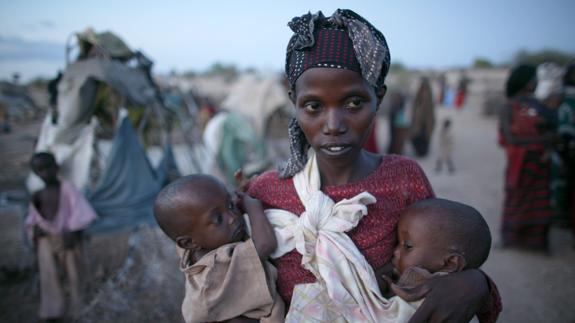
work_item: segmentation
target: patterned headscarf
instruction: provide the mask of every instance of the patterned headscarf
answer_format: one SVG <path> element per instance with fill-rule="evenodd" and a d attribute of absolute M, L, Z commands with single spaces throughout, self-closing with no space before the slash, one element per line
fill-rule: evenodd
<path fill-rule="evenodd" d="M 300 17 L 293 18 L 287 25 L 295 32 L 288 44 L 286 58 L 285 70 L 288 81 L 293 89 L 297 80 L 305 70 L 315 67 L 323 67 L 347 69 L 358 72 L 378 92 L 385 84 L 385 78 L 389 70 L 390 62 L 390 53 L 384 35 L 374 27 L 366 20 L 351 10 L 343 9 L 337 9 L 332 16 L 326 18 L 321 11 L 315 14 L 308 13 Z M 307 151 L 309 144 L 295 117 L 290 123 L 288 130 L 290 141 L 290 156 L 286 163 L 279 166 L 279 174 L 281 178 L 291 177 L 301 170 L 307 161 Z"/>

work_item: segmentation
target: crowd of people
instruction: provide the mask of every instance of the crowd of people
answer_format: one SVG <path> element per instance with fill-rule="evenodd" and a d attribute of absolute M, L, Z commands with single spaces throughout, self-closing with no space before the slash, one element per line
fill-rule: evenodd
<path fill-rule="evenodd" d="M 574 229 L 575 218 L 574 179 L 573 175 L 575 146 L 575 108 L 573 96 L 575 81 L 575 66 L 572 62 L 565 70 L 562 83 L 556 91 L 550 91 L 540 100 L 534 96 L 537 86 L 537 66 L 522 64 L 513 68 L 506 83 L 505 93 L 509 101 L 501 113 L 500 126 L 500 144 L 505 150 L 507 157 L 507 166 L 505 176 L 505 194 L 502 218 L 502 246 L 533 249 L 549 252 L 549 229 L 554 222 L 568 223 Z"/>
<path fill-rule="evenodd" d="M 185 279 L 185 295 L 181 307 L 185 322 L 317 321 L 384 322 L 466 322 L 476 315 L 480 322 L 495 322 L 503 306 L 496 284 L 480 268 L 487 258 L 491 247 L 491 232 L 481 214 L 469 205 L 437 198 L 422 168 L 412 159 L 402 156 L 404 141 L 412 143 L 416 157 L 428 156 L 435 124 L 435 103 L 429 78 L 423 77 L 411 106 L 411 119 L 405 113 L 406 98 L 399 92 L 390 93 L 390 142 L 385 155 L 378 154 L 373 130 L 387 87 L 385 81 L 390 65 L 390 52 L 383 33 L 354 11 L 337 9 L 332 16 L 308 13 L 290 20 L 289 26 L 293 32 L 287 47 L 285 71 L 295 114 L 288 127 L 290 154 L 285 163 L 246 181 L 238 172 L 236 192 L 228 192 L 226 185 L 210 175 L 187 175 L 168 184 L 157 196 L 153 213 L 160 228 L 177 246 Z M 557 219 L 575 223 L 575 64 L 565 70 L 562 90 L 539 102 L 533 95 L 537 84 L 536 67 L 521 64 L 511 71 L 505 90 L 509 102 L 501 114 L 500 142 L 507 155 L 502 233 L 504 247 L 524 247 L 547 251 L 549 227 Z M 37 250 L 41 284 L 40 319 L 53 320 L 67 315 L 59 268 L 65 268 L 73 309 L 81 305 L 81 233 L 97 216 L 83 196 L 71 184 L 58 178 L 58 165 L 53 155 L 46 152 L 33 155 L 30 168 L 45 182 L 45 188 L 33 195 L 26 227 Z M 452 120 L 444 119 L 440 127 L 440 151 L 435 170 L 441 171 L 445 163 L 449 172 L 454 172 Z M 453 104 L 459 109 L 464 105 L 469 80 L 463 75 Z M 211 105 L 202 111 L 202 127 L 214 112 Z M 439 102 L 444 102 L 446 79 L 441 78 Z"/>

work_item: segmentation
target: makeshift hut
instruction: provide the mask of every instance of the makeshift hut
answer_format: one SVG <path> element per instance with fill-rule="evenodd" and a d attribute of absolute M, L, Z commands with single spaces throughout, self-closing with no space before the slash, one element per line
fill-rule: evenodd
<path fill-rule="evenodd" d="M 166 115 L 167 111 L 163 106 L 161 94 L 150 76 L 152 62 L 141 52 L 131 50 L 124 41 L 111 32 L 97 33 L 90 29 L 74 34 L 70 41 L 76 41 L 77 46 L 67 45 L 67 65 L 57 85 L 57 108 L 46 117 L 42 125 L 35 151 L 52 151 L 61 167 L 61 176 L 83 190 L 100 217 L 88 231 L 92 233 L 111 232 L 126 229 L 141 223 L 153 223 L 152 208 L 153 200 L 170 175 L 177 176 L 177 170 L 171 148 Z M 154 167 L 150 161 L 146 149 L 155 145 L 162 147 L 161 161 Z M 28 181 L 29 190 L 34 192 L 42 183 L 32 174 Z M 73 61 L 70 57 L 76 49 L 77 56 Z"/>

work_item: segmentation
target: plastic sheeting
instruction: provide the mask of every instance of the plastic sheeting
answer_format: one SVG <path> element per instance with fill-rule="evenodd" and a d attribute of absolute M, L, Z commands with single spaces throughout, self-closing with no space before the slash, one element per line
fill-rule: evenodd
<path fill-rule="evenodd" d="M 266 151 L 264 141 L 254 131 L 248 122 L 240 115 L 236 113 L 228 113 L 225 120 L 222 125 L 222 137 L 217 156 L 218 163 L 225 177 L 228 184 L 234 183 L 234 174 L 238 169 L 243 168 L 244 174 L 248 176 L 262 170 L 267 166 Z"/>
<path fill-rule="evenodd" d="M 49 151 L 53 153 L 60 167 L 60 175 L 65 179 L 73 183 L 76 187 L 81 189 L 88 185 L 90 162 L 94 153 L 93 149 L 94 135 L 94 129 L 97 125 L 95 118 L 87 125 L 78 125 L 64 129 L 57 125 L 52 124 L 50 115 L 47 115 L 41 127 L 35 149 L 36 152 Z M 32 172 L 27 179 L 27 187 L 30 192 L 34 192 L 44 187 L 44 183 Z M 66 139 L 62 141 L 55 140 L 56 135 Z"/>
<path fill-rule="evenodd" d="M 245 74 L 233 85 L 227 98 L 221 105 L 223 109 L 241 114 L 247 118 L 253 129 L 258 136 L 263 137 L 266 123 L 273 112 L 278 109 L 284 109 L 289 113 L 293 112 L 291 111 L 292 104 L 289 99 L 286 88 L 282 86 L 281 80 L 277 75 L 271 76 L 260 76 L 252 74 Z"/>
<path fill-rule="evenodd" d="M 92 117 L 97 86 L 96 81 L 104 82 L 128 100 L 136 105 L 151 106 L 157 103 L 153 86 L 142 69 L 133 68 L 119 61 L 100 58 L 93 58 L 75 62 L 67 67 L 58 86 L 58 123 L 61 129 L 86 123 Z"/>
<path fill-rule="evenodd" d="M 155 223 L 153 216 L 153 204 L 156 196 L 168 179 L 169 174 L 173 174 L 175 165 L 174 158 L 170 145 L 166 148 L 163 159 L 157 170 L 152 167 L 142 146 L 128 118 L 124 118 L 115 136 L 103 174 L 93 190 L 87 193 L 87 197 L 98 214 L 99 218 L 87 231 L 88 234 L 108 233 L 128 229 L 142 223 L 151 224 Z"/>

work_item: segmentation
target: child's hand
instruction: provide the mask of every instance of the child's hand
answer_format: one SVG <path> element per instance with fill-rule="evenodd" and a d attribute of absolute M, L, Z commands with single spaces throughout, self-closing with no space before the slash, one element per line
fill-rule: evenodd
<path fill-rule="evenodd" d="M 236 189 L 237 192 L 242 192 L 242 193 L 247 191 L 247 187 L 249 183 L 249 180 L 244 177 L 243 171 L 240 167 L 234 174 L 235 183 L 237 188 Z"/>
<path fill-rule="evenodd" d="M 37 242 L 39 238 L 44 236 L 48 234 L 38 226 L 34 226 L 33 229 L 33 233 L 32 231 L 33 236 L 32 237 L 34 244 L 37 244 Z"/>
<path fill-rule="evenodd" d="M 246 213 L 249 215 L 259 214 L 263 214 L 263 207 L 260 201 L 250 196 L 244 192 L 240 192 L 236 191 L 236 196 L 235 203 L 240 211 L 242 213 Z"/>
<path fill-rule="evenodd" d="M 263 208 L 262 203 L 258 200 L 254 198 L 253 198 L 246 193 L 244 193 L 240 196 L 242 199 L 242 203 L 245 210 L 248 214 L 263 214 Z"/>
<path fill-rule="evenodd" d="M 429 283 L 439 276 L 437 275 L 433 275 L 423 268 L 415 266 L 413 266 L 406 269 L 395 284 L 388 276 L 381 276 L 387 283 L 390 290 L 396 295 L 400 297 L 404 300 L 410 302 L 419 300 L 425 297 L 425 296 L 431 289 L 430 284 Z"/>

